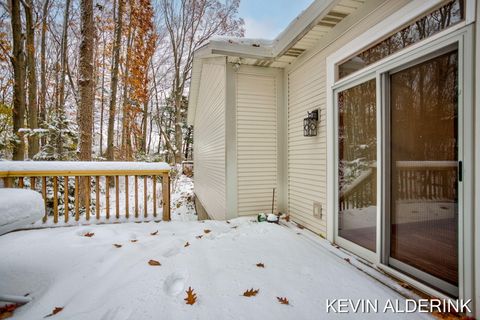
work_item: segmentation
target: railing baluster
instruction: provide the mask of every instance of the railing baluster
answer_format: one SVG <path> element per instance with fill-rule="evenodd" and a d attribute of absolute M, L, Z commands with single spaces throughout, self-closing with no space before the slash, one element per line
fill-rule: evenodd
<path fill-rule="evenodd" d="M 147 176 L 145 176 L 143 177 L 144 181 L 144 218 L 147 218 L 148 214 L 147 213 Z"/>
<path fill-rule="evenodd" d="M 128 176 L 125 176 L 125 215 L 128 220 L 129 217 L 129 189 L 128 180 Z"/>
<path fill-rule="evenodd" d="M 95 201 L 96 213 L 96 219 L 99 220 L 100 218 L 100 181 L 100 177 L 99 176 L 95 176 L 95 188 L 96 186 L 95 193 Z"/>
<path fill-rule="evenodd" d="M 136 174 L 134 179 L 135 185 L 135 191 L 134 189 L 135 197 L 135 218 L 138 218 L 139 214 L 138 209 L 138 177 Z"/>
<path fill-rule="evenodd" d="M 119 175 L 115 176 L 115 180 L 116 198 L 116 219 L 119 219 L 119 176 L 117 176 Z"/>
<path fill-rule="evenodd" d="M 69 218 L 69 208 L 68 206 L 69 202 L 68 183 L 68 176 L 65 176 L 64 179 L 64 219 L 65 223 L 67 223 Z"/>
<path fill-rule="evenodd" d="M 47 200 L 46 183 L 46 177 L 42 177 L 42 194 L 44 199 L 45 215 L 43 219 L 44 224 L 47 220 L 48 215 L 47 208 Z"/>
<path fill-rule="evenodd" d="M 36 184 L 36 178 L 34 177 L 30 177 L 30 186 L 31 190 L 35 190 Z"/>
<path fill-rule="evenodd" d="M 108 220 L 110 217 L 110 186 L 109 182 L 110 178 L 109 176 L 105 176 L 106 195 L 106 219 Z"/>
<path fill-rule="evenodd" d="M 156 192 L 156 176 L 154 175 L 152 176 L 153 194 L 153 215 L 156 219 L 157 215 L 157 207 L 156 202 L 157 204 L 156 197 L 157 199 Z"/>
<path fill-rule="evenodd" d="M 79 221 L 79 177 L 77 176 L 75 176 L 75 190 L 74 194 L 75 202 L 75 221 Z"/>
<path fill-rule="evenodd" d="M 162 175 L 162 186 L 163 206 L 163 220 L 166 221 L 170 221 L 170 182 L 169 173 L 165 171 Z"/>
<path fill-rule="evenodd" d="M 55 175 L 53 178 L 53 188 L 54 194 L 53 201 L 54 221 L 55 224 L 58 223 L 58 193 L 57 195 L 58 189 L 58 185 L 57 178 Z"/>
<path fill-rule="evenodd" d="M 84 183 L 86 191 L 86 200 L 85 206 L 86 212 L 86 220 L 89 221 L 90 217 L 90 200 L 91 196 L 90 192 L 91 186 L 90 176 L 86 176 L 88 177 L 84 177 Z"/>
<path fill-rule="evenodd" d="M 24 188 L 24 179 L 23 177 L 19 177 L 19 183 L 18 181 L 19 187 L 20 188 Z"/>

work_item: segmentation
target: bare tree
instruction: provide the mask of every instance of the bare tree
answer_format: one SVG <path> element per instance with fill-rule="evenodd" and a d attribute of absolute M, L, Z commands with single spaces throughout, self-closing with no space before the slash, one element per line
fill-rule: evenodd
<path fill-rule="evenodd" d="M 118 81 L 119 65 L 121 44 L 124 4 L 124 0 L 118 0 L 118 13 L 115 28 L 115 32 L 114 34 L 115 38 L 112 67 L 111 78 L 111 94 L 109 108 L 108 126 L 107 139 L 107 143 L 106 158 L 111 161 L 114 160 L 114 129 L 115 121 L 116 105 L 117 93 Z"/>
<path fill-rule="evenodd" d="M 39 112 L 41 122 L 45 123 L 46 119 L 46 96 L 47 92 L 46 75 L 46 41 L 47 23 L 47 19 L 49 4 L 49 0 L 45 0 L 43 4 L 42 13 L 41 36 L 40 61 L 40 83 Z M 46 139 L 42 137 L 42 145 L 46 145 Z"/>
<path fill-rule="evenodd" d="M 20 7 L 20 2 L 16 0 L 10 0 L 11 23 L 12 33 L 12 51 L 11 61 L 13 68 L 14 77 L 13 100 L 13 133 L 17 140 L 14 142 L 12 160 L 24 160 L 25 146 L 23 137 L 23 133 L 18 131 L 24 126 L 25 108 L 25 55 L 23 43 L 22 29 Z"/>
<path fill-rule="evenodd" d="M 22 2 L 25 10 L 26 32 L 27 61 L 28 79 L 28 123 L 31 130 L 38 128 L 38 118 L 37 95 L 36 63 L 35 54 L 35 28 L 33 18 L 33 4 L 32 0 L 26 0 Z M 38 135 L 34 133 L 30 133 L 28 140 L 28 155 L 31 160 L 39 152 L 39 142 Z"/>

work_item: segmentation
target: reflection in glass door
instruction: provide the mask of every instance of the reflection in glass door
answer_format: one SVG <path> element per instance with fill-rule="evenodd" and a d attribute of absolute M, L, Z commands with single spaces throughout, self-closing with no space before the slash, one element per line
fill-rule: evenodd
<path fill-rule="evenodd" d="M 455 294 L 458 280 L 458 128 L 458 51 L 455 50 L 390 75 L 389 79 L 390 95 L 390 255 L 389 264 L 401 270 L 450 294 Z"/>
<path fill-rule="evenodd" d="M 338 210 L 338 236 L 374 252 L 376 248 L 376 208 L 377 202 L 376 179 L 376 154 L 377 150 L 376 121 L 376 80 L 372 79 L 338 93 L 337 103 L 338 109 Z"/>

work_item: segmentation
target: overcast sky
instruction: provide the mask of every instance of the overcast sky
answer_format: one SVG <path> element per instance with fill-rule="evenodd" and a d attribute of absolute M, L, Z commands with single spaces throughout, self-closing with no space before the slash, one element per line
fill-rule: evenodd
<path fill-rule="evenodd" d="M 239 14 L 240 17 L 244 18 L 246 31 L 245 36 L 251 38 L 273 39 L 297 16 L 313 2 L 313 0 L 241 0 Z"/>

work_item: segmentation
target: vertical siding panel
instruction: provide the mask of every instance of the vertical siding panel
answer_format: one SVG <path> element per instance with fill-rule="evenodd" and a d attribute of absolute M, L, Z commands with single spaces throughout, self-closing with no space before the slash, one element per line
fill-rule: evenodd
<path fill-rule="evenodd" d="M 262 212 L 270 212 L 272 204 L 272 190 L 277 187 L 277 92 L 275 76 L 238 73 L 236 78 L 237 132 L 238 210 L 238 215 L 250 215 Z"/>
<path fill-rule="evenodd" d="M 194 150 L 195 168 L 195 193 L 203 206 L 210 216 L 215 219 L 224 219 L 226 211 L 225 176 L 225 98 L 226 73 L 225 59 L 216 63 L 211 63 L 207 62 L 203 64 L 195 121 L 194 125 L 195 131 L 195 146 Z"/>

